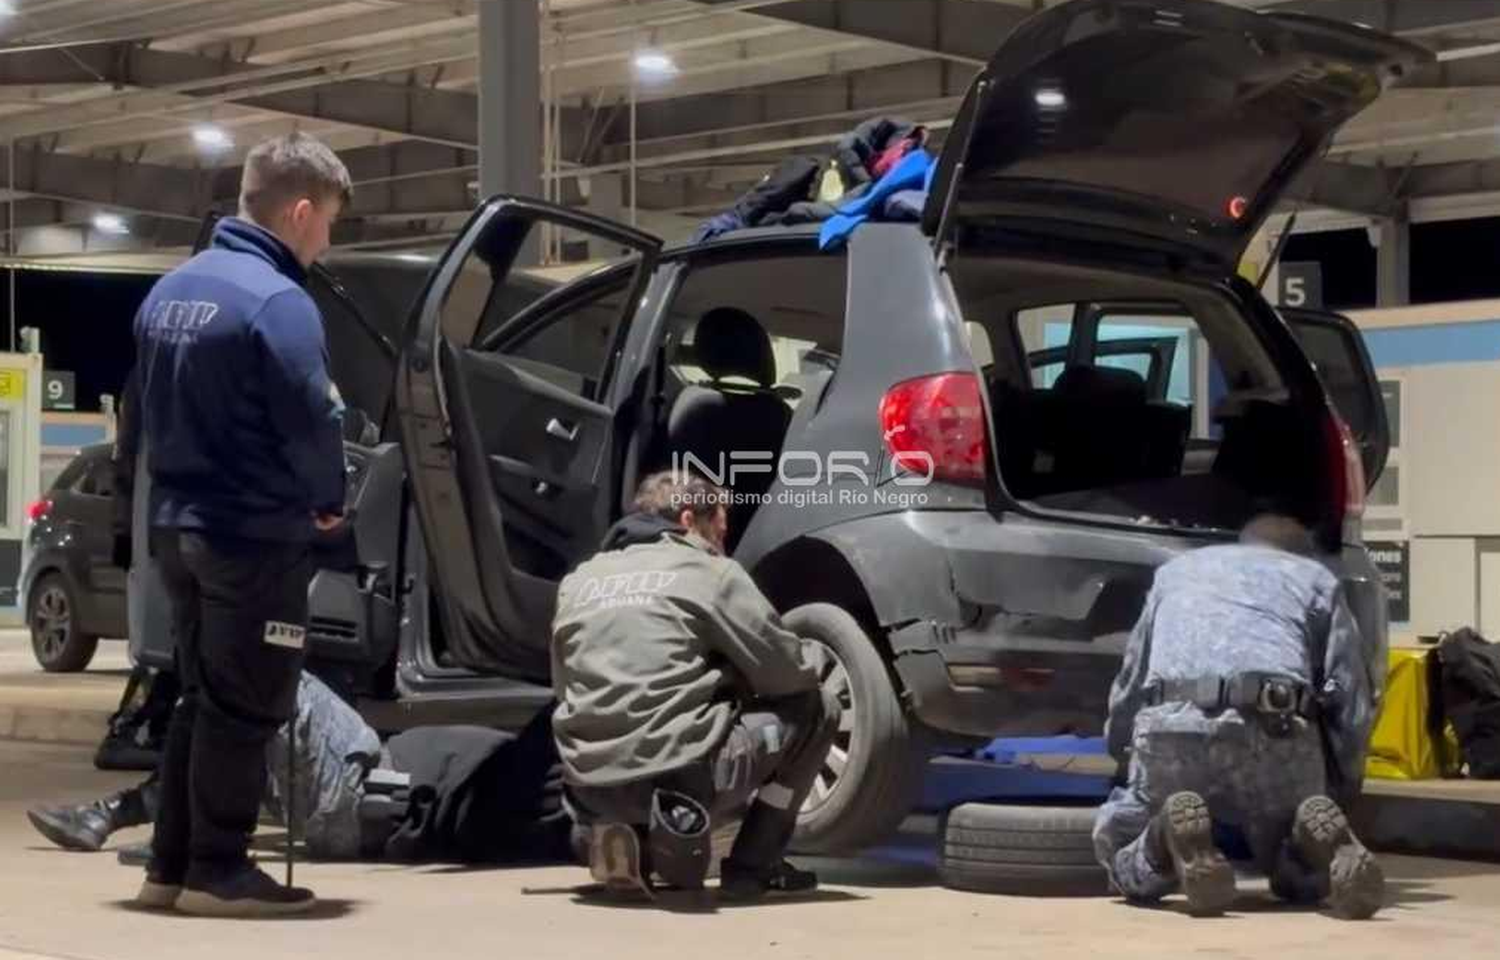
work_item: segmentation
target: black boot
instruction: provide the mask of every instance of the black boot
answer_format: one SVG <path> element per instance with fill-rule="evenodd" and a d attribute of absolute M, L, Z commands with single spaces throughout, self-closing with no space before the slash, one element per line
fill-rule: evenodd
<path fill-rule="evenodd" d="M 1292 844 L 1299 858 L 1317 873 L 1320 880 L 1326 879 L 1330 907 L 1336 916 L 1351 920 L 1369 919 L 1383 906 L 1385 885 L 1383 872 L 1373 855 L 1355 836 L 1344 813 L 1332 799 L 1319 796 L 1305 801 L 1297 811 L 1292 834 Z"/>
<path fill-rule="evenodd" d="M 200 877 L 190 875 L 175 899 L 176 910 L 194 916 L 230 918 L 249 918 L 298 914 L 315 908 L 316 899 L 312 891 L 305 888 L 283 886 L 247 860 L 237 868 L 222 874 Z"/>
<path fill-rule="evenodd" d="M 784 853 L 790 841 L 795 825 L 796 811 L 779 809 L 758 800 L 751 805 L 737 836 L 729 857 L 720 864 L 720 895 L 727 900 L 740 902 L 757 900 L 771 893 L 803 893 L 817 888 L 817 874 L 795 868 L 784 860 Z"/>
<path fill-rule="evenodd" d="M 1189 912 L 1196 916 L 1212 916 L 1220 914 L 1234 901 L 1236 894 L 1235 878 L 1231 865 L 1213 843 L 1211 818 L 1206 802 L 1198 794 L 1184 791 L 1170 796 L 1147 830 L 1147 856 L 1155 864 L 1163 865 L 1170 862 L 1187 898 Z"/>
<path fill-rule="evenodd" d="M 26 812 L 33 826 L 45 837 L 63 849 L 92 852 L 101 849 L 111 834 L 117 830 L 152 822 L 147 790 L 151 785 L 149 781 L 147 787 L 133 788 L 92 803 L 75 806 L 38 807 Z"/>

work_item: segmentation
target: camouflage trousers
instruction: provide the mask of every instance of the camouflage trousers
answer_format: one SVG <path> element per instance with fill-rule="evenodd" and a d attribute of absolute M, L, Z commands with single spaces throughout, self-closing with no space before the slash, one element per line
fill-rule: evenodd
<path fill-rule="evenodd" d="M 1209 717 L 1192 704 L 1165 704 L 1142 710 L 1136 718 L 1127 786 L 1116 788 L 1099 811 L 1093 835 L 1096 854 L 1117 889 L 1130 900 L 1154 901 L 1176 891 L 1178 884 L 1171 862 L 1155 863 L 1147 851 L 1146 828 L 1169 796 L 1180 791 L 1193 791 L 1205 798 L 1216 826 L 1238 829 L 1248 844 L 1257 866 L 1272 878 L 1276 893 L 1304 901 L 1320 897 L 1319 882 L 1291 858 L 1286 847 L 1296 809 L 1304 799 L 1326 792 L 1324 754 L 1318 730 L 1300 717 L 1289 737 L 1273 737 L 1257 719 L 1229 710 Z"/>

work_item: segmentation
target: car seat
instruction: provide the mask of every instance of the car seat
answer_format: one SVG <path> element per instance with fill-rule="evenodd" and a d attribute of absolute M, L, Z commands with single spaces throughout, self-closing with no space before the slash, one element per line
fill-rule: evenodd
<path fill-rule="evenodd" d="M 694 337 L 695 360 L 710 378 L 704 383 L 685 387 L 676 398 L 668 415 L 667 436 L 670 450 L 683 458 L 690 454 L 711 471 L 725 470 L 725 481 L 731 481 L 730 468 L 765 465 L 766 472 L 739 471 L 729 484 L 735 494 L 759 496 L 767 491 L 776 478 L 776 466 L 792 413 L 787 404 L 771 390 L 776 380 L 776 365 L 770 337 L 754 316 L 735 308 L 723 307 L 708 311 L 697 321 Z M 731 542 L 736 542 L 758 502 L 737 498 L 729 512 Z"/>
<path fill-rule="evenodd" d="M 1066 368 L 1051 389 L 1020 390 L 1003 385 L 992 391 L 992 400 L 1001 422 L 1000 458 L 1008 489 L 1021 499 L 1174 476 L 1180 471 L 1190 424 L 1190 409 L 1173 404 L 1148 402 L 1145 379 L 1127 369 L 1081 365 Z"/>

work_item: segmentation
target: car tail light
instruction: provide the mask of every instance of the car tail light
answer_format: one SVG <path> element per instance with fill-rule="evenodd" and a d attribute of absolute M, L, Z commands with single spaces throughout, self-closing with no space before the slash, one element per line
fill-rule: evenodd
<path fill-rule="evenodd" d="M 1366 478 L 1359 448 L 1350 428 L 1330 407 L 1325 426 L 1325 435 L 1328 446 L 1328 464 L 1332 487 L 1331 493 L 1337 516 L 1340 521 L 1362 519 L 1366 505 Z"/>
<path fill-rule="evenodd" d="M 49 515 L 53 505 L 51 499 L 42 499 L 34 502 L 27 507 L 27 517 L 33 522 L 39 521 Z"/>
<path fill-rule="evenodd" d="M 909 472 L 937 479 L 966 483 L 982 482 L 986 476 L 989 457 L 986 425 L 978 375 L 971 373 L 950 372 L 905 381 L 894 386 L 885 394 L 880 406 L 880 421 L 886 445 L 898 465 Z"/>

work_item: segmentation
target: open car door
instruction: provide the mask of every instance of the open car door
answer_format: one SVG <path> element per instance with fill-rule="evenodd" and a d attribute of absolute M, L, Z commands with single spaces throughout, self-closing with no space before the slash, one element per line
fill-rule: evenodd
<path fill-rule="evenodd" d="M 1377 375 L 1363 338 L 1351 320 L 1340 315 L 1303 309 L 1280 308 L 1279 312 L 1291 329 L 1316 369 L 1337 411 L 1349 427 L 1360 449 L 1368 487 L 1372 489 L 1384 470 L 1390 450 L 1390 431 Z"/>
<path fill-rule="evenodd" d="M 594 551 L 614 512 L 615 410 L 609 398 L 624 340 L 656 263 L 661 241 L 627 227 L 541 202 L 498 196 L 482 206 L 444 256 L 408 330 L 398 366 L 395 400 L 397 424 L 427 554 L 442 636 L 433 643 L 455 667 L 545 684 L 549 675 L 548 646 L 557 582 L 569 568 Z M 623 258 L 591 275 L 559 287 L 537 288 L 537 276 L 517 266 L 538 233 L 563 232 L 623 252 Z"/>

